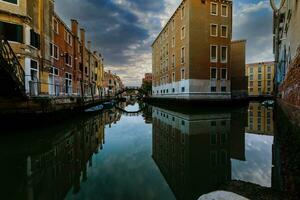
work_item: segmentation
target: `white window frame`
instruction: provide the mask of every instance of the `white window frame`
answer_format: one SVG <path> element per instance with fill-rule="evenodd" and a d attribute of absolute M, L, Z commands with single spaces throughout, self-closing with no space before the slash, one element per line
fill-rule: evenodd
<path fill-rule="evenodd" d="M 228 17 L 228 5 L 222 4 L 221 5 L 221 16 L 224 17 Z M 225 6 L 226 8 L 226 15 L 223 15 L 222 11 L 222 7 Z"/>
<path fill-rule="evenodd" d="M 67 29 L 66 31 L 65 29 L 65 33 L 64 38 L 68 45 L 69 44 L 71 47 L 72 45 L 72 36 Z M 70 38 L 70 42 L 69 40 Z"/>
<path fill-rule="evenodd" d="M 185 16 L 185 5 L 183 5 L 181 9 L 181 18 L 182 20 Z"/>
<path fill-rule="evenodd" d="M 220 52 L 220 57 L 221 63 L 227 63 L 228 61 L 228 46 L 222 46 L 221 45 Z M 222 57 L 223 53 L 222 55 L 223 51 L 222 53 L 224 47 L 226 48 L 226 59 L 224 60 L 222 60 Z"/>
<path fill-rule="evenodd" d="M 71 63 L 70 64 L 66 63 L 65 64 L 70 67 L 72 67 L 73 62 L 73 58 L 69 53 L 68 55 L 70 58 Z"/>
<path fill-rule="evenodd" d="M 180 60 L 181 64 L 184 64 L 185 62 L 185 48 L 183 45 L 181 48 L 181 52 L 180 50 L 181 54 L 181 62 Z"/>
<path fill-rule="evenodd" d="M 56 59 L 54 60 L 59 60 L 59 55 L 60 57 L 59 51 L 59 47 L 53 43 L 50 43 L 51 46 L 52 44 L 52 52 L 49 52 L 52 54 L 51 57 L 52 58 Z M 57 59 L 54 55 L 56 54 L 54 54 L 55 50 L 54 52 L 54 47 L 58 48 L 57 49 L 57 57 L 58 55 Z"/>
<path fill-rule="evenodd" d="M 181 39 L 182 41 L 185 37 L 185 35 L 186 29 L 185 31 L 185 26 L 182 26 L 181 29 Z"/>
<path fill-rule="evenodd" d="M 218 16 L 218 3 L 212 2 L 211 1 L 210 8 L 210 14 L 214 16 Z M 213 9 L 212 9 L 214 4 L 215 6 L 216 4 L 216 14 L 213 13 Z"/>
<path fill-rule="evenodd" d="M 210 62 L 215 63 L 217 63 L 218 59 L 218 45 L 210 45 Z M 212 47 L 216 47 L 216 57 L 214 60 L 212 57 Z"/>
<path fill-rule="evenodd" d="M 52 24 L 53 22 L 52 26 L 52 29 L 54 33 L 59 34 L 59 24 L 58 20 L 54 17 L 53 18 Z M 54 22 L 56 22 L 56 26 L 55 28 L 55 23 Z M 56 31 L 55 29 L 56 27 Z"/>
<path fill-rule="evenodd" d="M 223 80 L 227 80 L 228 76 L 228 69 L 223 67 L 224 68 L 220 68 L 220 79 Z M 226 78 L 224 78 L 226 79 L 222 78 L 222 70 L 226 69 L 224 70 L 226 70 Z"/>
<path fill-rule="evenodd" d="M 214 37 L 218 37 L 218 24 L 211 23 L 210 26 L 210 36 Z M 216 35 L 213 35 L 213 31 L 211 30 L 213 30 L 213 26 L 217 27 L 216 28 Z"/>
<path fill-rule="evenodd" d="M 210 67 L 210 80 L 217 80 L 218 78 L 218 76 L 217 67 Z M 215 69 L 216 73 L 216 78 L 212 78 L 212 70 Z"/>
<path fill-rule="evenodd" d="M 181 68 L 180 70 L 181 80 L 185 80 L 186 78 L 185 79 L 186 75 L 185 68 Z"/>
<path fill-rule="evenodd" d="M 226 25 L 221 25 L 221 29 L 220 32 L 221 32 L 220 36 L 223 38 L 228 38 L 228 26 Z M 222 28 L 225 27 L 226 29 L 226 35 L 224 36 L 221 34 L 223 33 Z"/>

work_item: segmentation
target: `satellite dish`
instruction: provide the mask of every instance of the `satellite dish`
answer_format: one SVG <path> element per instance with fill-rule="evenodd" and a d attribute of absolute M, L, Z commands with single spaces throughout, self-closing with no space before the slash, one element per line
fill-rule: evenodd
<path fill-rule="evenodd" d="M 270 0 L 270 2 L 271 6 L 274 11 L 279 11 L 284 5 L 286 1 L 287 0 Z"/>

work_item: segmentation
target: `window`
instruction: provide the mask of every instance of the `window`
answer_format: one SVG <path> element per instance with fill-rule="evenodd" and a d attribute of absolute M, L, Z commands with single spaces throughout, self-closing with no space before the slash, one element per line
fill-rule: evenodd
<path fill-rule="evenodd" d="M 210 75 L 211 74 L 210 76 L 211 80 L 216 80 L 217 78 L 217 68 L 212 68 L 210 69 L 211 71 Z"/>
<path fill-rule="evenodd" d="M 175 82 L 175 73 L 173 71 L 172 76 L 172 82 Z"/>
<path fill-rule="evenodd" d="M 211 10 L 211 15 L 218 15 L 218 4 L 216 3 L 211 3 L 211 8 L 210 12 Z"/>
<path fill-rule="evenodd" d="M 252 74 L 253 74 L 253 67 L 250 67 L 249 69 L 249 73 Z"/>
<path fill-rule="evenodd" d="M 271 80 L 269 79 L 271 79 L 271 74 L 267 74 L 267 79 Z"/>
<path fill-rule="evenodd" d="M 184 80 L 185 78 L 185 69 L 181 69 L 181 80 Z"/>
<path fill-rule="evenodd" d="M 225 25 L 221 25 L 221 37 L 226 38 L 228 37 L 228 27 Z"/>
<path fill-rule="evenodd" d="M 210 50 L 210 58 L 211 62 L 217 62 L 217 46 L 215 45 L 211 45 Z"/>
<path fill-rule="evenodd" d="M 268 80 L 267 82 L 267 86 L 271 86 L 271 81 Z"/>
<path fill-rule="evenodd" d="M 228 17 L 228 6 L 226 5 L 221 5 L 221 16 L 224 17 Z"/>
<path fill-rule="evenodd" d="M 30 32 L 30 45 L 38 49 L 40 49 L 40 35 L 37 33 L 33 31 L 35 30 L 31 29 Z"/>
<path fill-rule="evenodd" d="M 181 49 L 181 63 L 183 64 L 185 61 L 185 49 L 183 46 Z"/>
<path fill-rule="evenodd" d="M 23 43 L 23 26 L 21 25 L 12 24 L 10 23 L 0 22 L 0 35 L 3 35 L 5 39 L 6 39 L 10 41 L 14 41 L 16 42 Z"/>
<path fill-rule="evenodd" d="M 262 82 L 260 81 L 258 81 L 258 87 L 261 87 L 262 86 Z"/>
<path fill-rule="evenodd" d="M 260 65 L 258 68 L 258 73 L 262 73 L 262 67 Z"/>
<path fill-rule="evenodd" d="M 173 36 L 172 39 L 172 47 L 175 47 L 175 36 Z"/>
<path fill-rule="evenodd" d="M 57 46 L 51 43 L 50 44 L 50 53 L 51 57 L 52 57 L 58 60 L 59 56 L 59 50 Z"/>
<path fill-rule="evenodd" d="M 71 34 L 67 31 L 65 31 L 65 41 L 70 45 L 72 45 L 72 38 Z"/>
<path fill-rule="evenodd" d="M 72 58 L 70 54 L 69 56 L 68 52 L 65 56 L 65 63 L 66 65 L 71 67 L 72 65 Z"/>
<path fill-rule="evenodd" d="M 261 80 L 262 78 L 262 74 L 258 74 L 258 80 Z"/>
<path fill-rule="evenodd" d="M 253 87 L 253 81 L 250 81 L 249 83 L 250 87 Z"/>
<path fill-rule="evenodd" d="M 221 49 L 221 62 L 223 63 L 227 63 L 227 58 L 228 50 L 227 46 L 222 46 Z"/>
<path fill-rule="evenodd" d="M 227 78 L 227 69 L 226 68 L 222 68 L 221 71 L 221 78 L 222 80 L 226 80 Z"/>
<path fill-rule="evenodd" d="M 268 66 L 267 71 L 269 73 L 271 73 L 272 70 L 271 66 Z"/>
<path fill-rule="evenodd" d="M 174 69 L 175 65 L 175 55 L 173 53 L 172 58 L 172 66 Z"/>
<path fill-rule="evenodd" d="M 53 19 L 53 31 L 57 34 L 59 34 L 59 25 L 58 21 L 54 18 Z"/>
<path fill-rule="evenodd" d="M 172 22 L 172 30 L 176 29 L 175 28 L 175 19 L 173 19 Z"/>
<path fill-rule="evenodd" d="M 214 86 L 211 87 L 211 92 L 216 92 L 216 87 Z"/>
<path fill-rule="evenodd" d="M 18 4 L 18 0 L 1 0 L 8 3 L 15 4 L 17 5 Z"/>
<path fill-rule="evenodd" d="M 222 86 L 221 88 L 221 92 L 226 92 L 227 90 L 226 86 Z"/>
<path fill-rule="evenodd" d="M 182 93 L 186 92 L 185 91 L 185 87 L 182 87 L 181 90 Z"/>
<path fill-rule="evenodd" d="M 183 19 L 185 15 L 185 9 L 184 5 L 181 9 L 181 19 Z"/>
<path fill-rule="evenodd" d="M 250 80 L 253 81 L 253 74 L 250 75 Z"/>
<path fill-rule="evenodd" d="M 181 30 L 181 39 L 184 39 L 185 37 L 185 27 L 183 26 Z"/>
<path fill-rule="evenodd" d="M 214 37 L 217 37 L 218 35 L 218 25 L 216 24 L 211 24 L 210 35 Z"/>
<path fill-rule="evenodd" d="M 57 76 L 59 75 L 59 70 L 57 68 L 53 67 L 51 67 L 50 70 L 50 72 L 48 72 L 52 75 Z"/>

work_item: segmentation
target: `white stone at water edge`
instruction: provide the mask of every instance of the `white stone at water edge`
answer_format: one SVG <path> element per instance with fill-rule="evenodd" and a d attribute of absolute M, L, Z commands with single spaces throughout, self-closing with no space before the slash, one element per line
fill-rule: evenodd
<path fill-rule="evenodd" d="M 198 200 L 250 200 L 244 197 L 231 192 L 221 191 L 214 191 L 216 192 L 209 193 L 201 196 Z"/>

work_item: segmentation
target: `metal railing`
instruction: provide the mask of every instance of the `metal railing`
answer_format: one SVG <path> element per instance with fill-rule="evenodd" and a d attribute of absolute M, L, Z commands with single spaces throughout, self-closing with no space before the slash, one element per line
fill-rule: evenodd
<path fill-rule="evenodd" d="M 3 36 L 0 36 L 0 67 L 2 67 L 11 77 L 16 84 L 17 87 L 20 93 L 21 92 L 23 96 L 24 94 L 25 96 L 25 73 L 19 61 L 9 43 Z"/>

